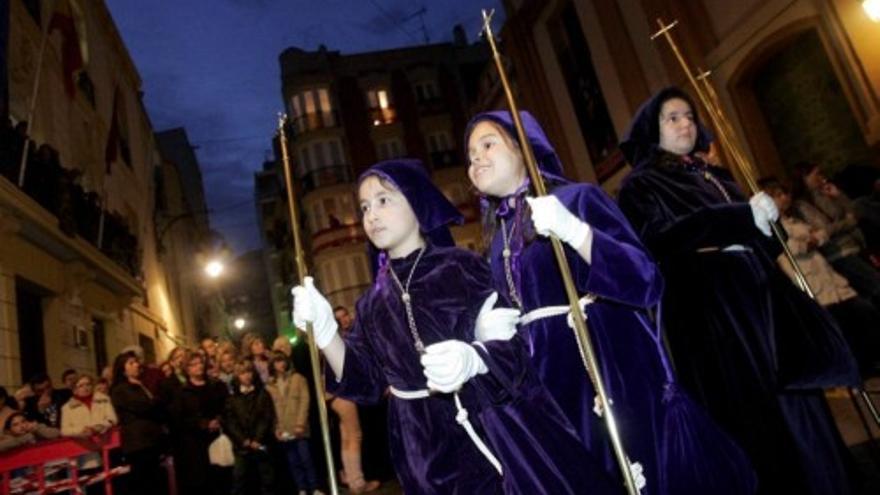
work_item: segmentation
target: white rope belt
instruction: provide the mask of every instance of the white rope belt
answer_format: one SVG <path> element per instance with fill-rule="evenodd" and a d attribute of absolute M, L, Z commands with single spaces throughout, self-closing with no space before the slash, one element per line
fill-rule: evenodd
<path fill-rule="evenodd" d="M 500 463 L 483 440 L 478 435 L 468 418 L 468 411 L 463 406 L 457 392 L 454 395 L 454 400 L 457 411 L 456 418 L 456 422 L 463 427 L 473 443 L 499 474 L 503 476 L 503 471 Z M 428 398 L 431 394 L 429 390 L 423 389 L 412 391 L 403 391 L 390 386 L 390 392 L 396 397 L 405 400 L 412 400 Z"/>
<path fill-rule="evenodd" d="M 750 252 L 753 250 L 749 247 L 738 244 L 731 244 L 731 245 L 720 247 L 722 246 L 712 246 L 704 247 L 696 249 L 696 252 L 701 254 L 719 252 Z"/>
<path fill-rule="evenodd" d="M 521 316 L 519 320 L 519 324 L 524 326 L 538 320 L 561 315 L 569 314 L 571 309 L 569 305 L 559 305 L 555 306 L 547 306 L 537 308 Z M 587 294 L 580 298 L 578 302 L 582 313 L 585 315 L 584 311 L 587 306 L 595 302 L 596 298 L 595 294 Z M 569 326 L 573 326 L 573 322 L 569 321 Z"/>

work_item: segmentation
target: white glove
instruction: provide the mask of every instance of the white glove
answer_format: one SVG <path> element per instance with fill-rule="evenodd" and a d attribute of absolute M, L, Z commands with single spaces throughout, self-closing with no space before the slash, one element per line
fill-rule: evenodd
<path fill-rule="evenodd" d="M 583 245 L 592 234 L 591 227 L 574 215 L 552 194 L 538 197 L 527 197 L 526 199 L 532 211 L 532 220 L 537 233 L 544 236 L 554 235 L 577 250 Z"/>
<path fill-rule="evenodd" d="M 333 309 L 328 301 L 314 286 L 314 281 L 312 277 L 305 277 L 304 285 L 296 286 L 292 290 L 294 308 L 292 318 L 296 327 L 306 331 L 307 323 L 312 323 L 315 342 L 319 348 L 324 348 L 330 343 L 337 331 L 338 325 L 334 317 Z"/>
<path fill-rule="evenodd" d="M 506 341 L 511 339 L 517 332 L 517 323 L 521 313 L 518 309 L 512 308 L 493 308 L 498 298 L 498 292 L 493 292 L 484 302 L 476 320 L 474 334 L 475 332 L 475 341 L 484 342 L 491 340 L 499 340 Z"/>
<path fill-rule="evenodd" d="M 779 212 L 775 203 L 771 197 L 764 192 L 758 192 L 749 199 L 749 203 L 751 208 L 755 225 L 765 236 L 771 236 L 772 232 L 770 224 L 776 221 L 779 217 Z"/>
<path fill-rule="evenodd" d="M 488 369 L 474 347 L 467 343 L 459 340 L 446 340 L 426 347 L 421 359 L 424 374 L 428 379 L 427 384 L 428 388 L 446 393 L 457 391 L 467 381 L 478 374 L 488 373 Z"/>

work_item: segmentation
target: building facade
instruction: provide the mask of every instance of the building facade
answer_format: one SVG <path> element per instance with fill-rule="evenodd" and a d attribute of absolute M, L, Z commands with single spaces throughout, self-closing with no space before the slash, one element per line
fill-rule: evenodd
<path fill-rule="evenodd" d="M 671 31 L 693 71 L 708 70 L 722 109 L 740 137 L 760 176 L 787 176 L 793 164 L 803 160 L 818 161 L 831 175 L 849 165 L 879 165 L 880 128 L 880 24 L 870 21 L 858 0 L 783 0 L 730 2 L 711 0 L 680 2 L 669 0 L 506 0 L 507 18 L 501 35 L 522 106 L 536 113 L 560 151 L 571 176 L 600 183 L 613 194 L 628 169 L 616 147 L 640 104 L 660 88 L 672 84 L 687 87 L 687 79 L 664 38 L 650 39 L 659 28 L 657 20 L 678 23 Z M 491 70 L 484 75 L 478 108 L 505 105 Z"/>
<path fill-rule="evenodd" d="M 300 207 L 308 265 L 321 289 L 335 305 L 350 307 L 373 280 L 356 205 L 355 182 L 358 175 L 378 160 L 404 157 L 421 158 L 435 182 L 468 219 L 464 225 L 452 228 L 458 244 L 475 249 L 479 243 L 476 198 L 470 191 L 461 140 L 468 116 L 465 111 L 474 103 L 479 75 L 488 60 L 486 48 L 479 44 L 469 44 L 459 26 L 453 42 L 347 55 L 321 48 L 312 52 L 290 47 L 280 55 L 283 97 L 289 117 L 288 131 L 297 202 Z M 273 297 L 280 328 L 290 328 L 289 290 L 296 277 L 290 245 L 290 233 L 282 171 L 277 160 L 269 163 L 256 175 L 258 210 L 267 248 L 267 262 L 273 285 Z"/>
<path fill-rule="evenodd" d="M 162 165 L 150 122 L 140 100 L 141 79 L 103 1 L 54 1 L 9 0 L 8 76 L 9 122 L 19 128 L 18 134 L 3 127 L 4 145 L 31 147 L 21 182 L 20 153 L 3 154 L 0 187 L 0 385 L 16 387 L 36 373 L 44 371 L 57 380 L 65 368 L 96 374 L 126 345 L 141 344 L 149 359 L 165 354 L 172 346 L 194 341 L 194 332 L 180 322 L 179 299 L 168 290 L 170 276 L 159 257 L 154 219 L 156 196 L 155 179 Z M 31 96 L 39 72 L 40 78 L 32 114 Z M 45 51 L 39 56 L 45 38 Z"/>
<path fill-rule="evenodd" d="M 161 158 L 161 169 L 157 171 L 155 217 L 158 255 L 167 272 L 178 275 L 166 278 L 168 285 L 167 289 L 172 300 L 179 301 L 176 306 L 177 318 L 182 326 L 197 337 L 220 336 L 227 332 L 229 322 L 222 293 L 229 277 L 226 273 L 222 278 L 212 279 L 201 270 L 209 260 L 226 255 L 225 244 L 220 236 L 210 228 L 208 208 L 205 199 L 201 170 L 193 148 L 184 128 L 176 128 L 154 133 Z"/>

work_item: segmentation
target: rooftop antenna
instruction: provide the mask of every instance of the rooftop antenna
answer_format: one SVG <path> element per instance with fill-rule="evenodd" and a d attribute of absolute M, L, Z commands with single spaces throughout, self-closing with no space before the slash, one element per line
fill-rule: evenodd
<path fill-rule="evenodd" d="M 419 10 L 400 20 L 402 22 L 408 21 L 416 17 L 419 17 L 424 44 L 429 44 L 430 40 L 426 26 L 424 18 L 427 10 L 423 5 Z"/>

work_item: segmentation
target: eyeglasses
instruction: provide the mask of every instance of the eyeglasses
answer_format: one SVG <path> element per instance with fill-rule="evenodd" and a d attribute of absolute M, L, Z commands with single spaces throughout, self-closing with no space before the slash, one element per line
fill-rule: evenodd
<path fill-rule="evenodd" d="M 76 384 L 76 388 L 91 387 L 93 386 L 93 383 L 89 382 L 82 382 L 84 383 L 80 383 Z"/>

